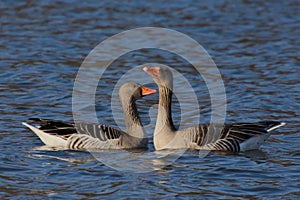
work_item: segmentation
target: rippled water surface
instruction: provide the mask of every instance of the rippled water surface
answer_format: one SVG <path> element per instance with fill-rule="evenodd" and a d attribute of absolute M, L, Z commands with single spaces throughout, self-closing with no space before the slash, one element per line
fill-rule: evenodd
<path fill-rule="evenodd" d="M 300 28 L 300 1 L 275 1 L 271 3 L 256 1 L 180 1 L 176 2 L 162 1 L 132 1 L 124 3 L 105 1 L 4 1 L 0 3 L 0 45 L 1 49 L 0 60 L 0 131 L 0 164 L 0 199 L 35 199 L 54 198 L 70 199 L 91 198 L 98 199 L 163 198 L 200 199 L 233 198 L 258 199 L 271 198 L 298 199 L 300 195 L 300 152 L 299 148 L 300 80 Z M 72 121 L 72 98 L 73 86 L 77 72 L 84 59 L 94 47 L 107 38 L 122 31 L 145 26 L 165 27 L 179 31 L 189 36 L 201 44 L 213 58 L 220 71 L 225 85 L 227 100 L 226 122 L 269 120 L 285 121 L 287 125 L 275 131 L 260 150 L 236 154 L 212 152 L 203 157 L 196 151 L 172 152 L 169 156 L 165 156 L 165 152 L 155 152 L 153 148 L 152 135 L 155 119 L 158 95 L 146 97 L 137 103 L 147 133 L 150 139 L 149 149 L 145 151 L 119 152 L 100 152 L 92 154 L 88 152 L 50 149 L 44 146 L 38 138 L 20 123 L 30 117 L 40 117 Z M 114 87 L 122 76 L 132 68 L 147 63 L 161 63 L 173 67 L 186 77 L 196 93 L 201 110 L 200 122 L 209 122 L 211 113 L 209 94 L 202 78 L 192 70 L 188 62 L 177 55 L 164 51 L 152 49 L 141 49 L 122 56 L 110 65 L 99 82 L 96 95 L 96 109 L 99 122 L 123 126 L 122 115 L 113 116 L 112 112 L 122 112 L 114 95 Z M 182 121 L 189 123 L 195 116 L 194 103 L 185 92 L 186 101 L 181 105 L 185 107 L 185 111 L 181 116 L 179 104 L 174 104 L 173 116 L 177 125 Z M 144 173 L 134 173 L 121 170 L 135 167 L 150 169 Z M 139 81 L 151 80 L 146 74 L 134 78 Z M 95 105 L 82 105 L 82 110 L 88 110 Z M 167 163 L 178 155 L 182 155 L 176 161 Z"/>

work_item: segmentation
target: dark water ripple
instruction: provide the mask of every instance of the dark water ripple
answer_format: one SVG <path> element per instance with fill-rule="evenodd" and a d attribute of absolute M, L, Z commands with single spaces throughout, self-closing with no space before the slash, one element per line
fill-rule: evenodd
<path fill-rule="evenodd" d="M 298 199 L 300 195 L 300 154 L 299 147 L 300 83 L 299 58 L 300 46 L 299 11 L 300 5 L 299 1 L 210 1 L 178 1 L 174 2 L 162 1 L 130 1 L 125 3 L 105 1 L 28 1 L 1 1 L 0 6 L 0 104 L 0 151 L 0 199 L 79 199 L 83 198 L 100 199 L 160 198 L 197 199 Z M 40 148 L 42 144 L 38 138 L 22 126 L 21 122 L 32 116 L 44 117 L 72 121 L 72 90 L 77 71 L 85 56 L 98 44 L 105 39 L 122 31 L 143 26 L 153 26 L 170 28 L 183 32 L 197 41 L 209 52 L 219 68 L 225 85 L 227 97 L 227 122 L 243 121 L 274 120 L 286 121 L 287 125 L 274 133 L 260 150 L 237 154 L 211 153 L 204 157 L 200 157 L 198 152 L 188 151 L 172 164 L 166 165 L 155 163 L 152 171 L 145 173 L 131 173 L 115 170 L 100 162 L 90 153 L 78 151 L 59 151 Z M 110 66 L 99 83 L 97 91 L 96 108 L 99 121 L 116 125 L 115 119 L 112 115 L 111 101 L 112 87 L 124 73 L 132 67 L 148 62 L 164 63 L 176 68 L 189 80 L 195 91 L 201 108 L 200 122 L 208 122 L 210 118 L 210 98 L 204 82 L 190 67 L 186 61 L 176 55 L 158 50 L 143 49 L 123 56 Z M 157 102 L 158 95 L 154 95 L 138 102 L 142 119 L 150 137 L 154 126 L 155 109 L 150 107 Z M 194 118 L 194 103 L 187 98 L 183 105 L 192 108 L 180 116 L 180 105 L 174 105 L 174 117 L 177 124 L 181 120 L 190 123 Z M 150 144 L 150 149 L 143 153 L 147 155 L 154 151 Z M 126 163 L 127 159 L 119 161 Z"/>

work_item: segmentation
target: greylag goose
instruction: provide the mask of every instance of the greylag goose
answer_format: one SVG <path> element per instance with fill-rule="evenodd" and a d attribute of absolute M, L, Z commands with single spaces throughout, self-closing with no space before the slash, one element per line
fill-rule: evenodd
<path fill-rule="evenodd" d="M 173 124 L 171 113 L 171 106 L 173 83 L 173 76 L 171 71 L 166 67 L 144 67 L 143 70 L 153 78 L 154 82 L 158 85 L 159 91 L 159 107 L 156 124 L 154 132 L 154 145 L 156 150 L 169 149 L 175 149 L 186 148 L 202 150 L 207 150 L 226 151 L 237 152 L 258 149 L 261 144 L 270 136 L 270 131 L 282 126 L 286 124 L 285 123 L 274 121 L 262 121 L 255 123 L 237 123 L 221 125 L 217 124 L 200 124 L 194 127 L 187 128 L 182 130 L 176 130 Z"/>
<path fill-rule="evenodd" d="M 29 122 L 33 122 L 39 124 L 39 126 L 34 126 L 25 122 L 22 123 L 33 131 L 42 141 L 46 145 L 53 147 L 60 147 L 68 149 L 80 149 L 84 150 L 97 149 L 120 149 L 143 148 L 147 148 L 148 140 L 144 135 L 144 131 L 136 107 L 135 101 L 143 97 L 144 96 L 156 93 L 156 90 L 145 87 L 137 83 L 130 82 L 121 86 L 119 93 L 126 125 L 126 132 L 120 130 L 104 124 L 87 123 L 83 122 L 76 125 L 60 121 L 34 118 L 29 119 Z"/>

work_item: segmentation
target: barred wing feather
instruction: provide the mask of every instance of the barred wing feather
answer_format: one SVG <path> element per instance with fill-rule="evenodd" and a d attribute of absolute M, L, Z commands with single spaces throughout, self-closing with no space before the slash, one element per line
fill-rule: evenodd
<path fill-rule="evenodd" d="M 245 151 L 249 150 L 256 149 L 270 136 L 270 131 L 282 126 L 286 124 L 285 123 L 273 121 L 261 121 L 263 122 L 251 123 L 234 123 L 229 125 L 225 125 L 221 128 L 215 125 L 207 126 L 209 125 L 199 125 L 199 130 L 198 135 L 204 138 L 195 138 L 191 145 L 191 148 L 201 150 L 206 150 L 229 151 L 234 152 Z"/>
<path fill-rule="evenodd" d="M 105 141 L 113 139 L 119 139 L 122 134 L 126 134 L 126 133 L 122 131 L 112 127 L 108 126 L 104 124 L 79 123 L 77 129 L 78 133 L 83 134 L 87 134 L 102 141 Z"/>

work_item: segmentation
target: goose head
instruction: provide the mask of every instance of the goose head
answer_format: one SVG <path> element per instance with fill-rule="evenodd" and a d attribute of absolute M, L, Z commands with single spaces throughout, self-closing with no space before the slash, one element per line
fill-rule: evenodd
<path fill-rule="evenodd" d="M 156 66 L 158 67 L 144 67 L 143 69 L 148 75 L 152 77 L 154 81 L 159 87 L 162 86 L 166 87 L 172 90 L 173 88 L 173 76 L 171 71 L 169 68 L 160 66 Z"/>
<path fill-rule="evenodd" d="M 130 97 L 132 97 L 133 101 L 140 99 L 145 96 L 153 94 L 157 93 L 156 92 L 156 90 L 149 88 L 146 87 L 134 82 L 128 82 L 121 86 L 120 90 L 119 91 L 119 96 L 121 97 L 125 96 Z"/>

